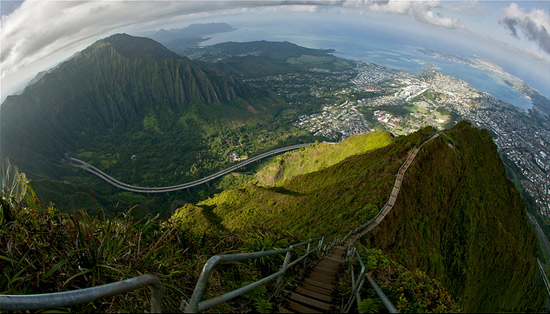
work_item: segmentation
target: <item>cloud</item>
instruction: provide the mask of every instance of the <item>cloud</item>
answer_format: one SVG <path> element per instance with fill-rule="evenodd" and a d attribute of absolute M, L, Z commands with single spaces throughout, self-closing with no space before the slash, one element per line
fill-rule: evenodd
<path fill-rule="evenodd" d="M 503 15 L 499 20 L 499 24 L 503 25 L 510 33 L 513 37 L 520 38 L 520 33 L 529 40 L 535 42 L 545 53 L 550 54 L 550 16 L 542 10 L 538 9 L 534 9 L 529 13 L 525 13 L 516 3 L 512 3 L 504 9 Z"/>
<path fill-rule="evenodd" d="M 281 4 L 280 2 L 256 1 L 137 1 L 112 0 L 104 1 L 99 0 L 85 1 L 80 0 L 66 1 L 52 1 L 26 0 L 10 14 L 1 18 L 0 35 L 0 77 L 2 81 L 1 100 L 21 87 L 22 81 L 27 81 L 37 73 L 51 67 L 97 40 L 118 32 L 131 32 L 146 26 L 154 27 L 166 21 L 177 19 L 180 23 L 194 15 L 225 12 L 237 9 Z"/>
<path fill-rule="evenodd" d="M 232 2 L 221 8 L 219 2 L 198 2 L 131 1 L 26 1 L 10 15 L 2 18 L 2 26 L 1 33 L 2 47 L 0 51 L 2 67 L 2 77 L 14 72 L 20 68 L 47 56 L 62 51 L 78 41 L 85 41 L 89 43 L 118 30 L 146 21 L 160 20 L 175 16 L 197 12 L 215 10 L 232 7 Z"/>
<path fill-rule="evenodd" d="M 451 29 L 465 29 L 464 25 L 459 20 L 450 18 L 433 11 L 434 8 L 440 8 L 442 7 L 439 1 L 414 1 L 392 0 L 386 1 L 376 1 L 368 7 L 369 9 L 375 11 L 380 12 L 400 14 L 407 14 L 411 11 L 417 21 Z"/>
<path fill-rule="evenodd" d="M 382 2 L 375 0 L 362 0 L 356 1 L 340 0 L 241 0 L 217 1 L 219 0 L 192 1 L 93 0 L 89 1 L 79 0 L 55 1 L 25 0 L 8 15 L 2 16 L 0 30 L 0 79 L 2 79 L 2 99 L 22 84 L 23 76 L 27 80 L 38 72 L 51 67 L 97 40 L 118 32 L 132 32 L 145 29 L 146 26 L 152 29 L 168 21 L 177 21 L 179 25 L 194 16 L 213 14 L 221 14 L 238 10 L 263 7 L 267 9 L 306 12 L 317 12 L 329 7 L 333 7 L 369 9 L 388 13 L 407 14 L 412 13 L 418 21 L 449 28 L 461 28 L 461 23 L 433 11 L 440 7 L 439 1 L 411 1 L 391 0 Z"/>

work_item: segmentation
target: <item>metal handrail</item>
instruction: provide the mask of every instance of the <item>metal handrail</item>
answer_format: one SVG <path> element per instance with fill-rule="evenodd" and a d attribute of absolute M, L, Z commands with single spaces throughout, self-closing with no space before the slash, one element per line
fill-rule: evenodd
<path fill-rule="evenodd" d="M 245 293 L 257 287 L 266 283 L 271 280 L 281 276 L 285 273 L 287 269 L 298 263 L 312 253 L 321 250 L 324 237 L 317 237 L 301 243 L 291 245 L 287 248 L 283 249 L 251 253 L 225 254 L 212 256 L 203 266 L 203 270 L 196 284 L 193 294 L 187 303 L 184 299 L 179 308 L 186 313 L 196 313 L 232 299 Z M 280 270 L 270 275 L 248 285 L 229 292 L 222 295 L 200 302 L 209 279 L 215 267 L 219 264 L 225 262 L 231 262 L 240 261 L 281 254 L 286 253 L 285 258 Z M 306 251 L 303 255 L 290 263 L 291 254 L 294 249 L 307 245 Z M 310 244 L 315 241 L 319 241 L 316 249 L 312 250 Z"/>
<path fill-rule="evenodd" d="M 351 295 L 349 300 L 344 308 L 344 313 L 348 313 L 351 308 L 354 299 L 356 300 L 358 305 L 361 301 L 360 292 L 363 286 L 366 277 L 369 282 L 371 286 L 375 291 L 378 296 L 382 301 L 389 313 L 400 313 L 393 304 L 368 273 L 366 273 L 366 268 L 360 255 L 356 247 L 353 244 L 348 247 L 348 254 L 350 269 L 352 280 L 352 286 Z M 356 259 L 359 261 L 360 271 L 356 278 L 355 273 L 353 266 L 351 262 L 354 258 L 354 254 Z"/>
<path fill-rule="evenodd" d="M 91 302 L 99 298 L 103 298 L 125 293 L 142 288 L 147 286 L 151 287 L 151 313 L 161 313 L 162 309 L 161 298 L 162 300 L 163 287 L 159 279 L 152 275 L 143 275 L 140 276 L 116 282 L 94 287 L 63 292 L 27 295 L 0 295 L 0 310 L 20 311 L 45 309 L 49 308 L 62 307 Z"/>
<path fill-rule="evenodd" d="M 346 314 L 350 309 L 354 299 L 356 299 L 358 304 L 360 303 L 360 291 L 364 283 L 364 278 L 366 277 L 387 309 L 391 313 L 399 313 L 395 307 L 379 287 L 368 273 L 365 273 L 365 266 L 354 244 L 356 240 L 360 238 L 365 234 L 369 232 L 372 228 L 365 229 L 371 224 L 389 207 L 392 209 L 394 206 L 390 204 L 391 194 L 388 200 L 376 215 L 365 223 L 349 231 L 348 234 L 338 242 L 343 243 L 353 234 L 357 234 L 348 245 L 347 257 L 349 261 L 352 284 L 352 291 L 349 301 L 343 309 Z M 440 133 L 432 133 L 412 149 L 409 152 L 408 156 L 399 168 L 392 190 L 396 187 L 397 182 L 399 179 L 399 175 L 411 157 L 413 161 L 416 155 L 427 142 L 438 137 Z M 361 266 L 361 270 L 356 280 L 355 274 L 351 260 L 353 259 L 353 255 L 355 255 Z M 401 180 L 402 181 L 407 170 L 408 170 L 409 164 L 403 172 Z M 361 230 L 364 230 L 359 234 L 357 233 Z M 401 189 L 398 186 L 398 191 Z"/>

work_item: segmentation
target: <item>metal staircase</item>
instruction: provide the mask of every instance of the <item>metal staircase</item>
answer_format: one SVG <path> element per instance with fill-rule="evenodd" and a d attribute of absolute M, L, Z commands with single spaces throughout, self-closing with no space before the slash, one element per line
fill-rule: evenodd
<path fill-rule="evenodd" d="M 293 292 L 282 290 L 288 296 L 279 298 L 286 304 L 279 304 L 278 308 L 280 313 L 290 313 L 295 312 L 306 313 L 329 312 L 338 312 L 341 310 L 335 304 L 334 299 L 335 285 L 340 268 L 344 261 L 346 249 L 344 246 L 336 246 L 331 254 L 322 258 L 313 269 L 309 275 L 301 282 L 299 287 Z"/>
<path fill-rule="evenodd" d="M 250 253 L 215 255 L 206 262 L 189 301 L 183 300 L 180 306 L 180 310 L 190 314 L 209 309 L 214 306 L 244 294 L 249 291 L 276 278 L 278 286 L 282 281 L 282 276 L 292 267 L 314 253 L 321 257 L 307 278 L 303 280 L 298 288 L 284 297 L 286 302 L 278 307 L 279 312 L 302 312 L 306 313 L 329 312 L 349 312 L 354 300 L 360 304 L 360 291 L 366 278 L 390 313 L 398 313 L 397 310 L 367 272 L 354 243 L 358 239 L 378 225 L 393 207 L 401 186 L 404 174 L 416 156 L 421 147 L 429 141 L 439 136 L 439 133 L 430 135 L 420 146 L 413 148 L 399 170 L 390 197 L 385 205 L 374 218 L 352 230 L 343 238 L 336 238 L 326 245 L 324 237 L 311 239 L 305 242 L 294 244 L 285 249 Z M 100 286 L 64 292 L 34 295 L 0 295 L 0 310 L 33 310 L 68 306 L 90 302 L 97 299 L 125 293 L 147 286 L 151 287 L 152 294 L 151 303 L 151 312 L 161 312 L 162 285 L 157 277 L 150 275 L 145 275 Z M 271 256 L 285 254 L 284 262 L 280 270 L 251 284 L 210 299 L 201 301 L 211 274 L 217 265 L 226 262 L 232 262 Z M 338 305 L 334 297 L 335 282 L 346 263 L 352 280 L 351 296 L 348 301 Z M 360 269 L 356 275 L 357 265 Z"/>

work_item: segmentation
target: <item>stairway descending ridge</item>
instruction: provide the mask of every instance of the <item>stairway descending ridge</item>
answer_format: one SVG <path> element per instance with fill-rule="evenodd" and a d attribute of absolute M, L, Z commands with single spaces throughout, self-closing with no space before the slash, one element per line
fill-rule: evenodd
<path fill-rule="evenodd" d="M 285 298 L 281 298 L 285 304 L 277 306 L 280 313 L 294 313 L 292 312 L 306 313 L 340 312 L 340 302 L 336 296 L 336 283 L 341 264 L 344 262 L 344 255 L 351 240 L 350 238 L 344 245 L 335 247 L 331 255 L 323 257 L 309 274 L 302 282 L 298 283 L 298 286 L 294 292 L 283 290 L 289 295 Z"/>

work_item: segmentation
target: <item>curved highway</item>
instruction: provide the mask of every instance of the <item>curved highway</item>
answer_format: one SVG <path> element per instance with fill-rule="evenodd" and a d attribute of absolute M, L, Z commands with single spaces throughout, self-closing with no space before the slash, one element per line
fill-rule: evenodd
<path fill-rule="evenodd" d="M 117 180 L 93 166 L 81 160 L 74 158 L 69 158 L 69 165 L 83 169 L 97 176 L 108 183 L 116 187 L 127 191 L 139 193 L 162 193 L 176 191 L 193 187 L 198 185 L 203 184 L 218 178 L 236 170 L 249 164 L 267 157 L 296 149 L 313 144 L 314 143 L 307 143 L 305 144 L 299 144 L 276 149 L 251 158 L 231 166 L 216 173 L 197 180 L 173 186 L 159 187 L 144 187 L 132 185 Z"/>

